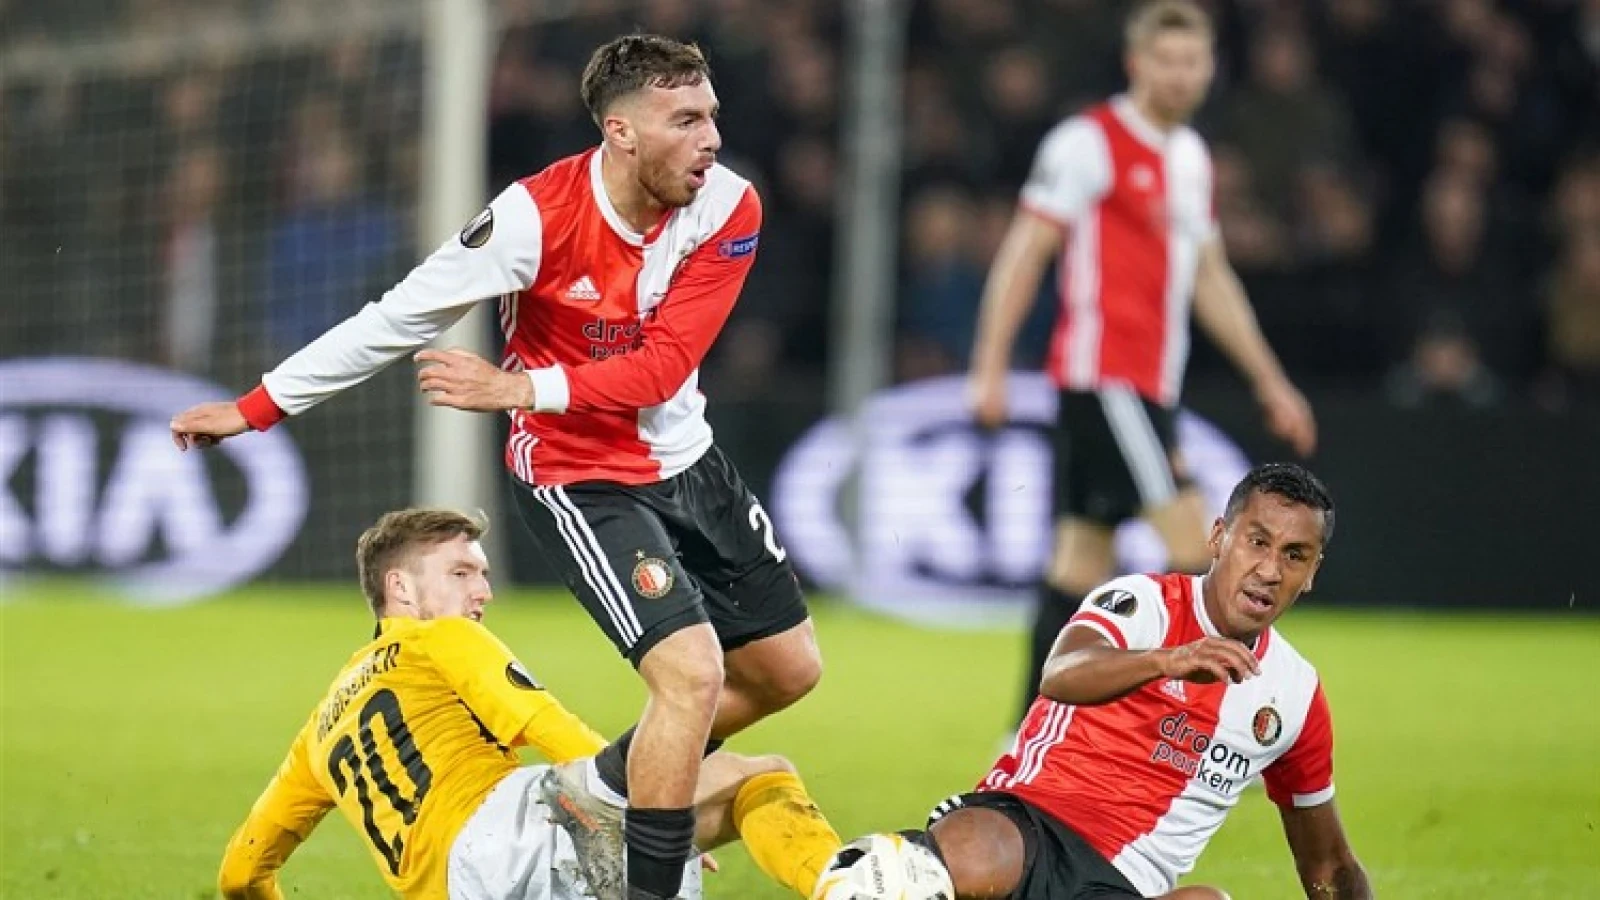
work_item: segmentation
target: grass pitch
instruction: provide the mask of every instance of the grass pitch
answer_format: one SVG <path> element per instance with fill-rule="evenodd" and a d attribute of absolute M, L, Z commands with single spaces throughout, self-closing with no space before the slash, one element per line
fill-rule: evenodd
<path fill-rule="evenodd" d="M 129 608 L 69 587 L 11 590 L 0 616 L 0 895 L 18 900 L 210 899 L 221 849 L 340 663 L 370 632 L 364 606 L 353 588 L 259 588 L 196 606 L 156 612 Z M 1336 613 L 1309 608 L 1290 614 L 1283 630 L 1320 667 L 1335 712 L 1339 802 L 1356 847 L 1384 898 L 1600 898 L 1600 619 L 1573 617 L 1462 617 Z M 1021 663 L 1020 636 L 1006 632 L 956 633 L 917 629 L 835 604 L 818 604 L 817 617 L 828 672 L 814 696 L 734 741 L 731 750 L 784 753 L 795 760 L 819 802 L 844 836 L 917 825 L 935 801 L 975 783 L 993 759 L 1012 712 Z M 505 592 L 487 621 L 566 704 L 609 734 L 633 720 L 643 696 L 634 677 L 579 609 L 562 595 Z M 1240 900 L 1300 896 L 1273 809 L 1259 790 L 1249 794 L 1208 851 L 1195 878 L 1227 887 Z M 332 815 L 289 864 L 282 881 L 290 898 L 376 898 L 388 895 L 351 828 Z M 734 846 L 719 853 L 725 871 L 706 880 L 712 898 L 783 897 Z"/>

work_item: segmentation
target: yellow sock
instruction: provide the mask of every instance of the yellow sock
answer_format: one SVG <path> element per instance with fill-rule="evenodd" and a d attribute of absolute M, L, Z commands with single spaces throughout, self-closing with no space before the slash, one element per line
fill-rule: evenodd
<path fill-rule="evenodd" d="M 774 880 L 808 899 L 828 860 L 842 845 L 840 839 L 806 791 L 798 776 L 787 771 L 758 775 L 742 785 L 734 801 L 733 821 L 749 853 L 759 867 Z"/>

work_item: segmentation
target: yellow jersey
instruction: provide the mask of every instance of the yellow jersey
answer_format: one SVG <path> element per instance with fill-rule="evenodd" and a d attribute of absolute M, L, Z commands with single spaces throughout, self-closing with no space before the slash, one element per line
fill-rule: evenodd
<path fill-rule="evenodd" d="M 223 862 L 222 883 L 240 888 L 229 896 L 277 898 L 276 870 L 331 808 L 337 807 L 363 837 L 388 885 L 407 898 L 446 898 L 446 862 L 455 837 L 488 793 L 520 764 L 514 748 L 527 744 L 557 763 L 594 754 L 606 743 L 543 689 L 502 642 L 478 622 L 462 617 L 427 620 L 392 618 L 381 620 L 377 635 L 349 659 L 294 740 L 287 756 L 231 841 Z"/>

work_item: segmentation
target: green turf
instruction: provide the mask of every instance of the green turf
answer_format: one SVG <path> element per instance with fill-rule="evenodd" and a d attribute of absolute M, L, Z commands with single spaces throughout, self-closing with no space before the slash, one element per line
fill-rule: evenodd
<path fill-rule="evenodd" d="M 3 656 L 0 709 L 0 896 L 19 899 L 210 898 L 220 847 L 277 762 L 309 705 L 368 627 L 361 602 L 349 590 L 253 590 L 224 600 L 164 612 L 135 610 L 54 587 L 0 604 Z M 1284 630 L 1320 666 L 1336 714 L 1341 811 L 1381 896 L 1391 898 L 1600 898 L 1600 622 L 1592 619 L 1389 616 L 1305 612 L 1294 613 Z M 977 781 L 992 758 L 1012 707 L 1020 640 L 1009 633 L 960 634 L 916 629 L 836 605 L 820 605 L 818 617 L 828 674 L 812 698 L 734 742 L 732 749 L 789 754 L 845 837 L 918 824 L 932 803 Z M 502 597 L 489 623 L 566 702 L 607 733 L 624 727 L 639 709 L 636 681 L 573 604 L 552 595 Z M 1246 900 L 1299 896 L 1273 810 L 1253 791 L 1213 844 L 1197 874 Z M 387 895 L 350 828 L 332 817 L 290 863 L 283 880 L 291 898 L 367 898 Z M 728 847 L 707 891 L 714 898 L 780 897 L 738 849 Z"/>

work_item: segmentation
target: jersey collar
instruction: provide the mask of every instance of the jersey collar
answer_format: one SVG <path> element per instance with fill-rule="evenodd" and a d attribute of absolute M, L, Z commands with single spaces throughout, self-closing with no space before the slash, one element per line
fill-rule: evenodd
<path fill-rule="evenodd" d="M 591 191 L 602 217 L 617 236 L 630 246 L 643 247 L 652 244 L 675 214 L 676 210 L 669 210 L 648 233 L 642 234 L 636 231 L 620 216 L 606 192 L 602 175 L 602 156 L 604 152 L 603 147 L 593 150 L 589 163 L 589 175 Z"/>
<path fill-rule="evenodd" d="M 1113 112 L 1118 119 L 1137 140 L 1159 153 L 1165 150 L 1170 136 L 1168 132 L 1164 132 L 1146 118 L 1138 109 L 1127 94 L 1115 96 L 1110 104 Z"/>

